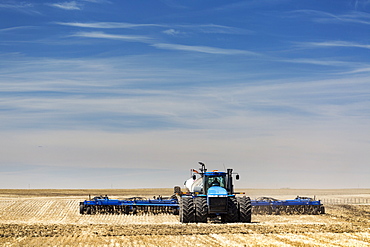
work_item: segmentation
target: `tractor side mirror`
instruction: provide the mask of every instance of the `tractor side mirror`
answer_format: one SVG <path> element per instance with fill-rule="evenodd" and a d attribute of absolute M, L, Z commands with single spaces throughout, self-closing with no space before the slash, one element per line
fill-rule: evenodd
<path fill-rule="evenodd" d="M 196 180 L 196 175 L 195 174 L 192 176 L 193 180 Z"/>
<path fill-rule="evenodd" d="M 239 180 L 239 174 L 236 175 L 236 180 Z"/>

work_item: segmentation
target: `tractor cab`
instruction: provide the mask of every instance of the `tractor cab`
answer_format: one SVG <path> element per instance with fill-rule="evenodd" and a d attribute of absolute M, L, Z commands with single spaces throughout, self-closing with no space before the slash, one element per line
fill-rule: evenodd
<path fill-rule="evenodd" d="M 194 169 L 191 170 L 192 176 L 190 179 L 186 180 L 184 184 L 189 193 L 194 193 L 206 195 L 210 195 L 210 188 L 213 194 L 228 195 L 234 195 L 233 182 L 233 169 L 229 169 L 225 172 L 221 172 L 217 170 L 209 171 L 205 168 L 205 165 L 201 162 L 198 163 L 202 166 L 198 171 Z M 239 180 L 239 175 L 236 173 L 236 179 Z"/>
<path fill-rule="evenodd" d="M 226 190 L 227 189 L 226 176 L 227 174 L 224 172 L 213 171 L 211 172 L 205 172 L 203 175 L 203 189 L 205 194 L 208 194 L 210 188 L 213 187 L 220 187 L 224 189 L 222 190 Z"/>

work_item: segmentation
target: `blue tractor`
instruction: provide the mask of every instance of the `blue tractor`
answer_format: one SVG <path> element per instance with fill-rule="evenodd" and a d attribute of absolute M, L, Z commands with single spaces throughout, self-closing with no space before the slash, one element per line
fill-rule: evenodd
<path fill-rule="evenodd" d="M 191 178 L 184 183 L 188 192 L 181 192 L 179 187 L 175 187 L 175 191 L 179 196 L 179 208 L 180 222 L 185 223 L 206 223 L 209 218 L 220 218 L 222 222 L 228 223 L 237 222 L 251 223 L 252 206 L 250 198 L 245 196 L 237 197 L 233 187 L 233 169 L 227 169 L 227 172 L 214 171 L 208 172 L 204 163 L 200 162 L 201 167 L 198 171 L 193 169 Z M 236 179 L 239 180 L 239 175 L 236 175 Z"/>

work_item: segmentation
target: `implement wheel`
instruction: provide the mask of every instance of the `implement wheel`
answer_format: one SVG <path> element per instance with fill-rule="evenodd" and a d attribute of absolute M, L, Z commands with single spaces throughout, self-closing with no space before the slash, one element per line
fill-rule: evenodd
<path fill-rule="evenodd" d="M 325 214 L 325 207 L 322 205 L 320 205 L 320 214 Z"/>
<path fill-rule="evenodd" d="M 85 205 L 81 204 L 80 207 L 80 212 L 79 210 L 80 214 L 84 214 L 85 212 Z"/>
<path fill-rule="evenodd" d="M 86 214 L 92 214 L 92 211 L 90 206 L 86 208 Z"/>
<path fill-rule="evenodd" d="M 239 221 L 245 223 L 251 223 L 251 218 L 252 210 L 251 201 L 249 197 L 248 197 L 242 196 L 244 197 L 238 197 L 237 199 L 239 206 Z"/>
<path fill-rule="evenodd" d="M 194 198 L 195 206 L 195 222 L 203 223 L 207 223 L 208 217 L 208 210 L 207 201 L 206 197 L 196 197 Z"/>
<path fill-rule="evenodd" d="M 194 202 L 192 197 L 182 197 L 180 201 L 180 213 L 179 211 L 180 218 L 180 222 L 183 223 L 190 223 L 195 222 L 195 207 Z"/>

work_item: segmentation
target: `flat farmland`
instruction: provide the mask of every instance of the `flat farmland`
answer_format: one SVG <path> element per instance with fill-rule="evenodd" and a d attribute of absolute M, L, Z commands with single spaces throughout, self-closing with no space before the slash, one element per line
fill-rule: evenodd
<path fill-rule="evenodd" d="M 339 202 L 350 199 L 359 203 L 331 204 L 326 204 L 326 215 L 252 215 L 252 224 L 243 224 L 237 223 L 223 224 L 219 223 L 185 224 L 179 223 L 178 216 L 167 214 L 149 215 L 145 214 L 133 215 L 79 215 L 79 202 L 88 199 L 88 195 L 108 195 L 114 198 L 122 198 L 136 196 L 151 197 L 160 195 L 167 196 L 171 195 L 173 189 L 141 189 L 123 190 L 114 189 L 112 190 L 0 190 L 0 246 L 7 246 L 370 246 L 370 205 L 366 203 L 370 198 L 370 189 L 336 190 L 296 190 L 291 189 L 269 190 L 244 190 L 249 197 L 269 196 L 281 199 L 292 199 L 296 196 L 314 196 L 318 199 Z"/>

